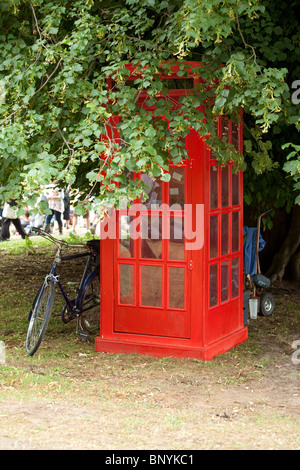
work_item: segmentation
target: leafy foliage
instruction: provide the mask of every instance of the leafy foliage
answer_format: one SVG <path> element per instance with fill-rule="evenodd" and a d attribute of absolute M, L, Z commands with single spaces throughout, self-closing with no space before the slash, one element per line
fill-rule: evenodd
<path fill-rule="evenodd" d="M 300 189 L 300 145 L 297 145 L 289 143 L 283 146 L 283 148 L 293 147 L 294 151 L 290 152 L 287 157 L 287 160 L 283 167 L 284 170 L 292 176 L 294 181 L 295 181 L 294 185 L 294 189 L 299 193 Z M 295 202 L 300 205 L 300 194 L 298 194 Z"/>
<path fill-rule="evenodd" d="M 260 0 L 177 0 L 170 2 L 155 0 L 121 0 L 116 2 L 85 0 L 2 0 L 0 7 L 0 91 L 1 95 L 0 112 L 1 131 L 0 140 L 0 199 L 12 196 L 34 203 L 40 186 L 55 180 L 61 185 L 80 190 L 86 208 L 92 196 L 95 205 L 117 206 L 120 197 L 125 195 L 133 199 L 143 190 L 142 184 L 127 177 L 129 172 L 144 171 L 168 181 L 168 163 L 172 159 L 176 164 L 188 156 L 181 140 L 193 127 L 205 136 L 211 133 L 211 143 L 221 163 L 233 158 L 243 170 L 248 165 L 257 174 L 282 168 L 287 156 L 279 157 L 281 148 L 273 140 L 285 134 L 284 144 L 298 138 L 299 116 L 290 98 L 290 87 L 287 79 L 296 78 L 300 70 L 294 66 L 299 46 L 299 34 L 292 4 Z M 162 72 L 167 75 L 175 61 L 181 65 L 177 73 L 179 78 L 185 77 L 184 60 L 198 60 L 201 64 L 197 72 L 204 81 L 195 92 L 181 98 L 177 106 L 171 99 L 161 99 L 167 93 L 159 77 Z M 243 108 L 246 129 L 245 160 L 214 135 L 214 115 L 225 113 L 234 117 L 239 108 Z M 145 91 L 148 110 L 139 106 L 139 98 Z M 283 167 L 294 177 L 298 177 L 291 165 L 294 159 Z M 255 202 L 251 190 L 248 194 L 249 203 Z M 207 103 L 205 115 L 200 105 Z"/>

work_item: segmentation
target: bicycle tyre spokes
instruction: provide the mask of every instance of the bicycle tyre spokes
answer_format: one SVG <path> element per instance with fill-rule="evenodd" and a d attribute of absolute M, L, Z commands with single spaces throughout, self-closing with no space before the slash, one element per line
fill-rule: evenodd
<path fill-rule="evenodd" d="M 36 352 L 40 345 L 49 323 L 50 317 L 52 312 L 54 300 L 55 288 L 53 282 L 46 282 L 46 280 L 40 291 L 33 309 L 28 328 L 26 342 L 26 350 L 28 354 L 32 356 Z"/>

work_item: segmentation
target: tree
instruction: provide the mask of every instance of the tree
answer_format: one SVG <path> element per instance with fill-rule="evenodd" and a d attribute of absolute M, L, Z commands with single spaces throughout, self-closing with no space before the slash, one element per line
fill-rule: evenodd
<path fill-rule="evenodd" d="M 141 184 L 127 178 L 128 171 L 144 171 L 168 181 L 168 164 L 170 157 L 177 164 L 187 156 L 181 140 L 193 126 L 203 135 L 211 135 L 210 143 L 222 165 L 232 158 L 248 174 L 260 175 L 287 172 L 286 185 L 289 189 L 289 200 L 279 203 L 278 193 L 273 195 L 273 205 L 284 203 L 292 207 L 299 190 L 299 158 L 297 152 L 288 158 L 289 148 L 282 150 L 282 144 L 298 145 L 299 117 L 296 106 L 291 99 L 291 88 L 299 71 L 295 65 L 299 35 L 295 12 L 296 4 L 269 0 L 177 0 L 172 2 L 153 0 L 123 0 L 117 1 L 69 0 L 2 0 L 0 7 L 1 16 L 0 77 L 2 88 L 0 153 L 2 157 L 0 173 L 0 197 L 5 200 L 12 195 L 18 198 L 26 198 L 29 205 L 35 200 L 39 186 L 54 180 L 80 190 L 87 208 L 92 195 L 96 206 L 117 206 L 121 196 L 136 197 L 143 189 Z M 181 62 L 178 77 L 184 77 L 183 61 L 191 59 L 201 62 L 200 74 L 207 84 L 181 100 L 180 107 L 174 107 L 170 101 L 158 98 L 164 91 L 159 75 L 162 69 L 167 74 L 175 60 Z M 245 123 L 245 158 L 214 135 L 214 115 L 225 113 L 233 117 L 239 108 L 243 108 Z M 137 105 L 137 93 L 147 89 L 149 104 L 156 104 L 156 117 L 164 115 L 167 120 L 156 120 Z M 249 186 L 245 194 L 246 202 L 255 204 L 258 193 Z M 202 102 L 208 103 L 205 119 L 198 107 Z M 129 62 L 134 66 L 134 77 L 126 66 Z M 116 126 L 120 132 L 119 139 L 111 128 Z M 111 85 L 108 92 L 108 79 Z"/>

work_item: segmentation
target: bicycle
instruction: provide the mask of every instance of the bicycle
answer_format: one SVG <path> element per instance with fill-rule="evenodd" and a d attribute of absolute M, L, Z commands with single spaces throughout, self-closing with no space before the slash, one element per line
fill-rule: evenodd
<path fill-rule="evenodd" d="M 100 328 L 100 240 L 90 240 L 85 244 L 70 244 L 63 240 L 56 239 L 50 234 L 41 229 L 33 228 L 32 232 L 49 240 L 57 246 L 57 251 L 54 258 L 50 272 L 46 276 L 42 284 L 35 297 L 28 317 L 29 323 L 26 340 L 26 352 L 31 356 L 36 352 L 40 345 L 46 332 L 53 309 L 55 294 L 55 288 L 57 284 L 64 299 L 65 303 L 61 313 L 62 321 L 68 323 L 77 317 L 77 334 L 85 339 L 91 334 L 95 334 Z M 57 267 L 61 262 L 83 257 L 87 257 L 87 259 L 76 297 L 70 301 L 69 295 L 65 291 L 60 281 L 57 272 Z M 63 247 L 83 248 L 87 251 L 67 256 L 62 256 Z"/>

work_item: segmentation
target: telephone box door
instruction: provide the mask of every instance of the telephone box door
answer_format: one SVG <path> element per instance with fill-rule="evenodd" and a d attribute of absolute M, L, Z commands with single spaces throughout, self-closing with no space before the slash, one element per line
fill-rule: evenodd
<path fill-rule="evenodd" d="M 190 223 L 184 215 L 185 204 L 190 204 L 191 172 L 189 163 L 178 166 L 170 166 L 169 170 L 171 178 L 169 183 L 162 182 L 159 178 L 151 178 L 144 174 L 138 176 L 148 185 L 148 199 L 132 204 L 130 208 L 119 211 L 117 217 L 117 237 L 115 245 L 116 254 L 114 268 L 114 332 L 184 338 L 190 338 L 191 330 L 190 307 L 190 252 L 186 250 L 185 229 L 185 224 Z"/>

